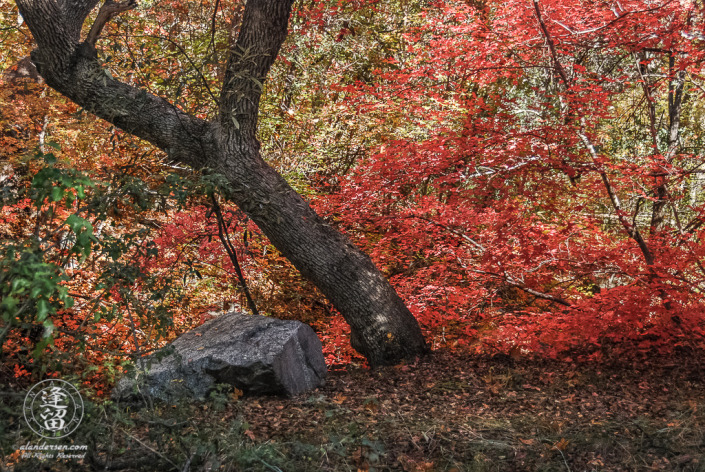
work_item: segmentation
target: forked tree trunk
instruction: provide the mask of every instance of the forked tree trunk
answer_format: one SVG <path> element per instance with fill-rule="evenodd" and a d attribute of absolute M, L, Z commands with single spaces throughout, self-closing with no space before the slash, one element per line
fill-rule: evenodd
<path fill-rule="evenodd" d="M 256 132 L 261 87 L 286 35 L 292 0 L 248 0 L 237 42 L 232 46 L 222 90 L 219 119 L 212 123 L 186 114 L 165 100 L 114 79 L 101 67 L 94 48 L 95 36 L 88 42 L 80 42 L 81 25 L 98 0 L 15 0 L 38 45 L 31 56 L 40 73 L 50 86 L 98 116 L 166 151 L 172 159 L 199 169 L 209 168 L 223 174 L 233 189 L 233 200 L 257 225 L 302 274 L 316 285 L 342 314 L 351 327 L 353 347 L 367 358 L 372 366 L 391 364 L 423 354 L 427 348 L 417 322 L 389 283 L 366 255 L 357 248 L 344 236 L 327 225 L 275 170 L 261 158 Z M 103 7 L 106 12 L 127 10 L 134 4 L 130 1 L 119 4 L 110 0 Z M 102 14 L 99 18 L 109 18 L 111 14 Z M 92 31 L 101 30 L 94 25 Z"/>

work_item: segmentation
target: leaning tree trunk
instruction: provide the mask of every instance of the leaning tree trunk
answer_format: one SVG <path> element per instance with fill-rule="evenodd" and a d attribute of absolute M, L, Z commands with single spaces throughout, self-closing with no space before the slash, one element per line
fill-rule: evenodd
<path fill-rule="evenodd" d="M 259 152 L 260 145 L 256 137 L 258 110 L 262 84 L 286 36 L 292 0 L 248 0 L 237 42 L 232 46 L 221 94 L 219 119 L 211 123 L 187 114 L 165 100 L 112 78 L 100 65 L 94 46 L 103 24 L 117 13 L 134 7 L 134 0 L 119 2 L 108 0 L 102 7 L 86 41 L 79 42 L 82 23 L 99 0 L 15 0 L 38 45 L 32 54 L 32 60 L 49 85 L 86 109 L 126 131 L 150 142 L 163 150 L 173 159 L 198 169 L 212 169 L 225 175 L 233 190 L 233 200 L 257 225 L 302 274 L 316 285 L 342 314 L 351 328 L 353 347 L 366 357 L 372 366 L 396 363 L 425 353 L 426 346 L 417 322 L 391 286 L 369 258 L 344 236 L 327 225 L 275 170 L 265 163 Z"/>

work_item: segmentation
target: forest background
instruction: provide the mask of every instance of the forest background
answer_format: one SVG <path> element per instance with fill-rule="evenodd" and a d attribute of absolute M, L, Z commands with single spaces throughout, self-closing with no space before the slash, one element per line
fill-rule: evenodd
<path fill-rule="evenodd" d="M 705 242 L 704 76 L 705 6 L 698 1 L 501 1 L 310 0 L 296 3 L 285 44 L 265 83 L 258 124 L 263 156 L 331 225 L 346 234 L 374 260 L 414 314 L 432 350 L 471 355 L 593 363 L 700 354 L 705 340 Z M 72 375 L 97 398 L 102 397 L 132 359 L 153 351 L 223 309 L 248 310 L 309 323 L 319 333 L 330 368 L 366 362 L 350 347 L 348 326 L 326 299 L 287 262 L 243 213 L 225 198 L 228 184 L 216 175 L 174 164 L 164 153 L 95 117 L 47 87 L 25 61 L 34 43 L 14 3 L 0 5 L 0 104 L 0 244 L 1 378 L 20 388 L 46 376 Z M 223 59 L 237 30 L 242 1 L 146 2 L 108 23 L 99 43 L 100 58 L 111 75 L 159 95 L 200 118 L 215 116 Z"/>

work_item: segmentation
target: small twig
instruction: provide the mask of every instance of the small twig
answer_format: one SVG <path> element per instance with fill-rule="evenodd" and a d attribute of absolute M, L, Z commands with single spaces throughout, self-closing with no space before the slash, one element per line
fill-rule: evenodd
<path fill-rule="evenodd" d="M 571 472 L 571 470 L 563 453 L 561 449 L 554 445 L 553 448 L 555 448 L 561 455 L 568 472 Z"/>
<path fill-rule="evenodd" d="M 188 459 L 185 463 L 182 469 L 182 472 L 188 472 L 190 469 L 191 464 L 192 460 L 195 455 L 195 451 Z"/>
<path fill-rule="evenodd" d="M 129 301 L 126 305 L 127 312 L 130 324 L 130 328 L 133 338 L 135 345 L 135 353 L 136 353 L 140 369 L 146 374 L 146 370 L 144 365 L 144 361 L 142 358 L 142 354 L 139 341 L 137 334 L 137 330 L 132 312 L 130 305 Z"/>
<path fill-rule="evenodd" d="M 216 54 L 215 38 L 216 24 L 217 14 L 220 7 L 220 0 L 216 0 L 216 2 L 211 20 L 211 35 L 210 42 L 208 48 L 213 47 L 214 59 Z"/>
<path fill-rule="evenodd" d="M 177 470 L 180 470 L 180 467 L 161 453 L 157 451 L 137 438 L 126 431 L 122 430 L 124 434 L 134 440 L 148 450 L 157 455 L 170 464 Z"/>
<path fill-rule="evenodd" d="M 167 37 L 155 35 L 133 35 L 133 37 L 144 37 L 162 40 L 168 42 L 178 49 L 179 51 L 186 59 L 197 73 L 203 84 L 207 92 L 213 101 L 217 106 L 218 100 L 215 96 L 208 83 L 208 82 L 200 68 L 197 66 L 195 62 L 184 49 L 179 43 Z"/>

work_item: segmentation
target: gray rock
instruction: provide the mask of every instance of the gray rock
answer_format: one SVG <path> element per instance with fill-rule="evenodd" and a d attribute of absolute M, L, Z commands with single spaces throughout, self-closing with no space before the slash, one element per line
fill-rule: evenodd
<path fill-rule="evenodd" d="M 327 372 L 320 341 L 309 325 L 296 321 L 285 321 L 274 318 L 231 312 L 217 317 L 190 331 L 185 333 L 168 346 L 166 355 L 143 358 L 145 371 L 139 371 L 137 377 L 127 376 L 121 379 L 113 391 L 113 398 L 117 400 L 147 396 L 170 402 L 183 398 L 204 399 L 216 384 L 231 384 L 247 393 L 295 395 L 322 385 Z"/>

